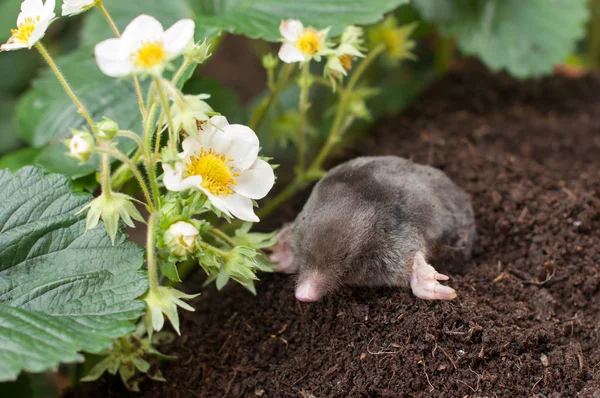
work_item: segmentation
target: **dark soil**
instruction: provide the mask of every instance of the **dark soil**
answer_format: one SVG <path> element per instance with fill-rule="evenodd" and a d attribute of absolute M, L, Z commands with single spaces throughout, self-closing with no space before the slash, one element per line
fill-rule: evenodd
<path fill-rule="evenodd" d="M 600 397 L 600 174 L 600 76 L 590 76 L 574 79 L 558 76 L 535 82 L 517 82 L 470 65 L 450 74 L 432 86 L 403 115 L 380 122 L 349 156 L 395 154 L 440 168 L 471 195 L 480 237 L 472 260 L 465 265 L 463 274 L 452 274 L 450 284 L 460 295 L 453 302 L 429 302 L 416 299 L 408 290 L 347 288 L 312 305 L 295 301 L 293 277 L 263 274 L 256 298 L 238 286 L 230 286 L 220 293 L 210 288 L 194 302 L 196 313 L 182 313 L 182 337 L 163 350 L 178 356 L 179 360 L 164 364 L 165 383 L 149 382 L 142 385 L 145 397 L 483 397 Z M 71 396 L 119 397 L 128 395 L 116 378 L 106 378 Z M 290 218 L 298 208 L 288 205 L 279 212 Z"/>

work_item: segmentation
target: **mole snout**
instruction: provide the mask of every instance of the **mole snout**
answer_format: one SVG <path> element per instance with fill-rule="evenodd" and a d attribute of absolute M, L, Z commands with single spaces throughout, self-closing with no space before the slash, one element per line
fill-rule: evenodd
<path fill-rule="evenodd" d="M 469 260 L 476 235 L 474 217 L 468 195 L 440 170 L 398 157 L 386 156 L 357 158 L 333 168 L 314 188 L 307 202 L 293 224 L 287 226 L 280 232 L 271 257 L 279 272 L 298 273 L 295 297 L 301 302 L 314 302 L 343 285 L 372 286 L 409 286 L 417 297 L 429 300 L 450 300 L 456 297 L 456 290 L 439 282 L 449 280 L 449 276 L 439 273 L 428 261 L 429 256 L 437 253 L 440 248 L 451 248 L 453 254 L 460 253 L 465 262 Z M 444 257 L 436 259 L 443 264 Z"/>

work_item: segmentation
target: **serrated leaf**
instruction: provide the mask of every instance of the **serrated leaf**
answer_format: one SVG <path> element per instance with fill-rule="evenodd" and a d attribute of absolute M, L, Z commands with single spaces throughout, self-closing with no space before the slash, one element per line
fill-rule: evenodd
<path fill-rule="evenodd" d="M 306 0 L 300 1 L 278 0 L 201 0 L 199 4 L 200 11 L 195 24 L 210 33 L 209 27 L 225 30 L 231 33 L 243 34 L 252 38 L 262 38 L 269 41 L 278 41 L 281 37 L 278 28 L 282 20 L 290 18 L 299 19 L 305 24 L 321 29 L 330 26 L 343 26 L 353 24 L 369 24 L 379 21 L 384 14 L 407 2 L 407 0 Z"/>
<path fill-rule="evenodd" d="M 103 4 L 110 14 L 121 33 L 124 29 L 133 19 L 141 14 L 146 14 L 154 17 L 160 21 L 165 29 L 178 20 L 184 18 L 194 18 L 194 14 L 192 9 L 186 0 L 146 0 L 142 1 L 126 0 L 104 0 Z M 82 32 L 82 45 L 89 47 L 95 46 L 98 42 L 115 36 L 107 24 L 105 19 L 100 12 L 92 12 L 87 14 L 84 26 Z"/>
<path fill-rule="evenodd" d="M 118 235 L 117 244 L 113 246 L 102 225 L 85 233 L 85 214 L 76 215 L 77 211 L 90 200 L 89 194 L 72 194 L 70 180 L 65 176 L 54 174 L 44 175 L 41 169 L 27 166 L 13 175 L 8 171 L 0 171 L 0 243 L 0 349 L 0 382 L 14 379 L 22 371 L 39 372 L 58 367 L 59 363 L 83 361 L 80 351 L 96 353 L 109 348 L 113 340 L 134 330 L 133 320 L 142 314 L 145 304 L 137 298 L 147 290 L 146 275 L 140 268 L 143 263 L 143 250 L 127 240 L 124 234 Z"/>
<path fill-rule="evenodd" d="M 461 50 L 466 54 L 478 56 L 485 64 L 493 70 L 505 69 L 514 76 L 521 78 L 537 76 L 550 73 L 555 65 L 565 60 L 570 52 L 574 50 L 577 40 L 584 36 L 588 16 L 587 2 L 583 0 L 530 0 L 526 1 L 504 0 L 414 0 L 413 4 L 421 13 L 424 19 L 437 23 L 442 33 L 455 37 Z"/>

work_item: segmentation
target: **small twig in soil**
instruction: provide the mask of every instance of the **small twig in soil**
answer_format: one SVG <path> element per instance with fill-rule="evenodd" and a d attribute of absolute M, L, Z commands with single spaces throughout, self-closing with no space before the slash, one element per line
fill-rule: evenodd
<path fill-rule="evenodd" d="M 309 374 L 310 370 L 308 371 L 302 376 L 290 385 L 290 387 L 293 387 L 295 385 L 303 379 Z"/>
<path fill-rule="evenodd" d="M 543 380 L 544 376 L 543 376 L 538 380 L 537 380 L 535 384 L 533 386 L 531 390 L 531 393 L 533 396 L 534 392 L 534 391 L 537 385 Z"/>
<path fill-rule="evenodd" d="M 457 366 L 455 362 L 445 350 L 440 346 L 439 347 L 439 348 L 441 351 L 451 363 L 456 371 L 457 370 L 458 370 Z"/>
<path fill-rule="evenodd" d="M 425 364 L 423 362 L 423 368 L 426 378 L 426 379 L 428 383 L 431 388 L 430 392 L 434 391 L 435 389 L 435 388 L 431 383 L 428 375 L 425 368 Z"/>
<path fill-rule="evenodd" d="M 476 390 L 467 383 L 463 381 L 459 380 L 456 381 L 462 384 L 463 384 L 470 389 L 475 393 L 477 392 Z"/>
<path fill-rule="evenodd" d="M 468 369 L 477 376 L 476 386 L 476 390 L 479 391 L 479 383 L 482 377 L 481 375 L 471 369 L 471 367 L 468 368 Z"/>
<path fill-rule="evenodd" d="M 400 352 L 401 351 L 383 351 L 383 349 L 378 352 L 374 352 L 370 350 L 370 346 L 373 339 L 371 339 L 368 344 L 367 346 L 367 350 L 369 354 L 374 355 L 392 354 L 396 354 Z"/>
<path fill-rule="evenodd" d="M 233 376 L 228 383 L 225 393 L 223 396 L 224 397 L 226 397 L 229 393 L 232 385 L 237 375 L 237 372 L 234 368 L 234 374 Z"/>
<path fill-rule="evenodd" d="M 220 348 L 217 354 L 220 355 L 225 347 L 231 339 L 233 335 L 234 334 L 229 334 L 228 336 Z"/>

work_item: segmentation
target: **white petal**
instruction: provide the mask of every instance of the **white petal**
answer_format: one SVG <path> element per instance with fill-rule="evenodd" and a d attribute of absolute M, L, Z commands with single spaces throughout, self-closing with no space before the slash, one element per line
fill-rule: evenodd
<path fill-rule="evenodd" d="M 281 34 L 286 40 L 290 42 L 295 43 L 303 32 L 304 28 L 303 24 L 297 20 L 290 19 L 281 22 L 279 29 Z"/>
<path fill-rule="evenodd" d="M 239 171 L 240 176 L 235 179 L 237 184 L 232 186 L 232 189 L 237 193 L 252 199 L 260 199 L 266 196 L 273 186 L 275 179 L 274 173 L 272 167 L 266 162 L 261 159 L 257 159 L 250 169 Z"/>
<path fill-rule="evenodd" d="M 50 19 L 41 19 L 36 25 L 29 38 L 28 43 L 28 48 L 30 48 L 45 35 L 45 33 L 50 23 Z"/>
<path fill-rule="evenodd" d="M 24 0 L 21 6 L 21 12 L 18 16 L 17 22 L 17 26 L 21 25 L 25 18 L 34 18 L 42 15 L 44 9 L 44 5 L 42 0 Z"/>
<path fill-rule="evenodd" d="M 182 163 L 177 163 L 174 170 L 169 164 L 164 164 L 162 165 L 164 173 L 163 176 L 163 182 L 167 190 L 174 191 L 181 191 L 193 188 L 199 188 L 202 181 L 202 176 L 191 176 L 184 179 L 183 176 L 185 165 Z"/>
<path fill-rule="evenodd" d="M 94 49 L 97 64 L 103 73 L 112 77 L 120 77 L 128 75 L 133 71 L 133 65 L 130 60 L 130 58 L 120 39 L 114 38 L 99 42 Z"/>
<path fill-rule="evenodd" d="M 190 136 L 183 141 L 182 144 L 183 151 L 182 158 L 185 162 L 192 155 L 199 153 L 201 148 L 201 144 L 198 139 L 194 136 Z"/>
<path fill-rule="evenodd" d="M 230 166 L 243 170 L 249 168 L 256 160 L 259 150 L 259 141 L 254 131 L 245 125 L 234 124 L 225 127 L 222 132 L 213 134 L 205 147 L 212 149 L 218 154 L 224 155 L 232 160 L 228 162 Z"/>
<path fill-rule="evenodd" d="M 229 124 L 227 120 L 224 116 L 214 116 L 210 118 L 208 122 L 203 126 L 203 130 L 198 134 L 201 136 L 210 136 L 214 133 L 221 133 Z"/>
<path fill-rule="evenodd" d="M 259 218 L 254 214 L 253 203 L 251 199 L 241 195 L 235 193 L 230 195 L 224 196 L 220 196 L 219 198 L 224 204 L 229 211 L 237 218 L 245 221 L 254 222 L 258 222 Z"/>
<path fill-rule="evenodd" d="M 83 11 L 92 5 L 96 0 L 64 0 L 62 7 L 62 16 L 66 16 L 79 13 Z"/>
<path fill-rule="evenodd" d="M 164 48 L 169 55 L 169 59 L 175 58 L 181 54 L 183 50 L 194 38 L 195 22 L 190 19 L 182 19 L 174 24 L 164 32 L 163 41 Z"/>
<path fill-rule="evenodd" d="M 41 19 L 46 19 L 50 20 L 55 17 L 54 11 L 55 7 L 55 0 L 47 0 L 43 7 L 43 11 L 40 15 Z"/>
<path fill-rule="evenodd" d="M 184 221 L 180 221 L 173 224 L 168 228 L 167 232 L 168 232 L 175 236 L 195 236 L 199 234 L 199 230 L 191 224 Z"/>
<path fill-rule="evenodd" d="M 225 204 L 221 198 L 214 195 L 207 190 L 202 187 L 200 189 L 207 197 L 212 205 L 229 217 L 232 217 L 232 215 Z"/>
<path fill-rule="evenodd" d="M 284 43 L 281 47 L 278 54 L 279 57 L 283 62 L 288 63 L 301 62 L 305 60 L 305 56 L 297 47 L 293 45 L 288 43 Z"/>
<path fill-rule="evenodd" d="M 152 16 L 142 14 L 131 21 L 123 31 L 121 38 L 126 46 L 141 45 L 142 42 L 162 40 L 163 32 L 163 28 L 160 22 Z"/>
<path fill-rule="evenodd" d="M 16 42 L 12 43 L 6 43 L 1 45 L 0 47 L 0 51 L 11 51 L 26 48 L 29 46 L 25 43 L 19 42 Z"/>

